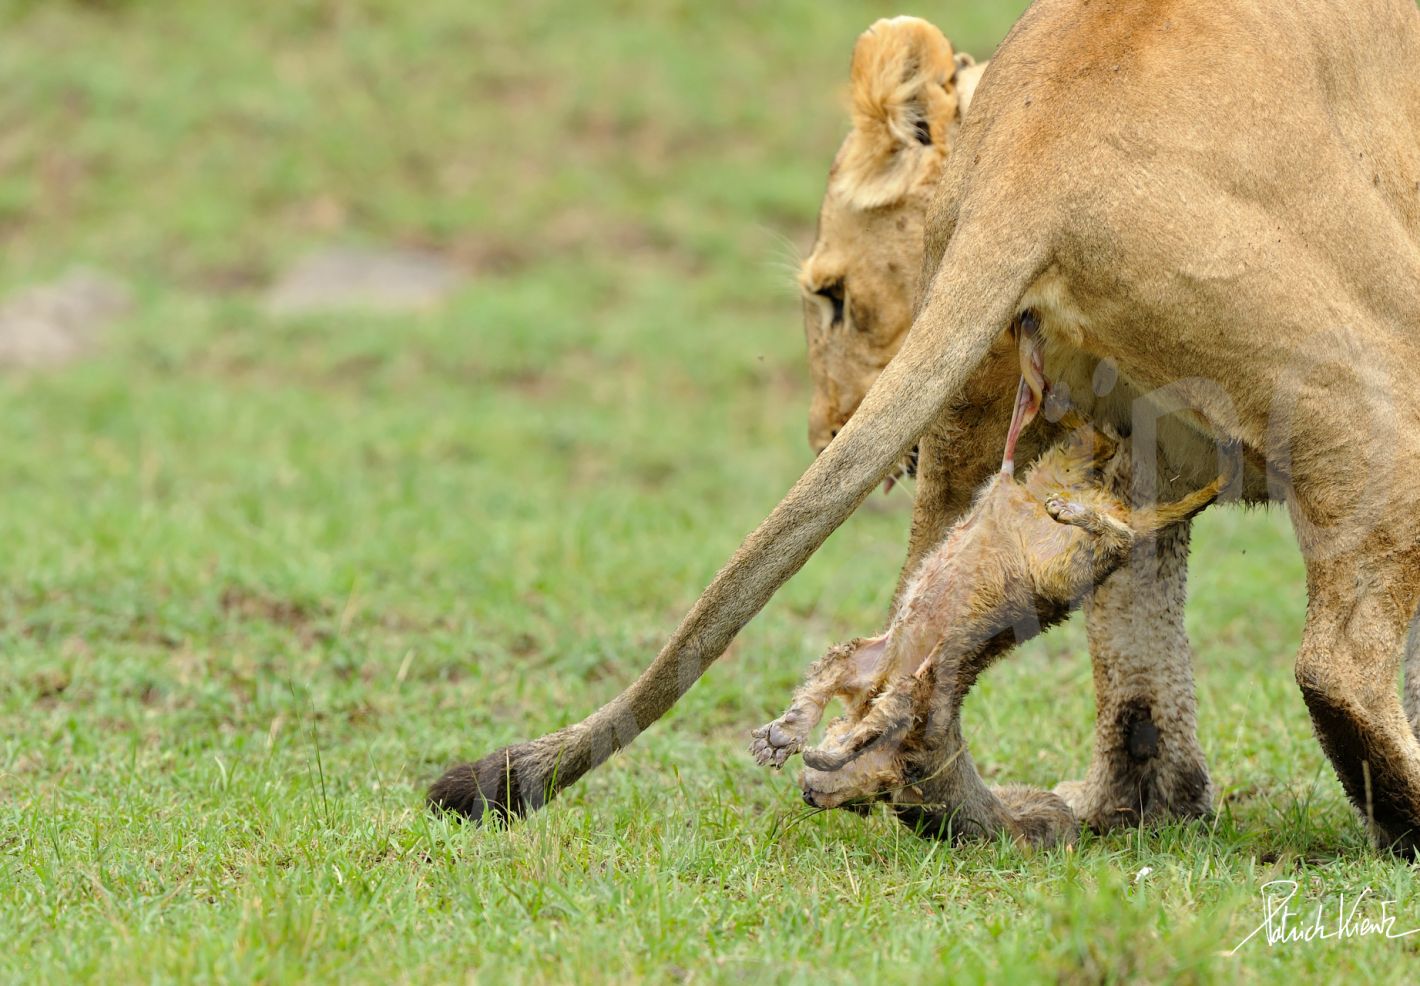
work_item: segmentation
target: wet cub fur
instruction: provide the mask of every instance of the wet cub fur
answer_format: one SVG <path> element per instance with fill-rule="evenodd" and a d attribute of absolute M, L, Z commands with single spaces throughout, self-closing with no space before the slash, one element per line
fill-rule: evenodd
<path fill-rule="evenodd" d="M 1043 454 L 1021 482 L 1002 471 L 983 488 L 969 513 L 919 566 L 886 633 L 835 647 L 815 664 L 784 715 L 755 731 L 751 751 L 760 763 L 778 766 L 801 748 L 807 768 L 801 780 L 808 803 L 828 808 L 883 797 L 921 809 L 934 802 L 954 805 L 958 833 L 1006 831 L 1033 843 L 1051 842 L 1076 831 L 1075 818 L 1059 797 L 1018 787 L 962 792 L 964 747 L 957 743 L 942 768 L 941 744 L 956 728 L 957 710 L 974 680 L 997 656 L 1066 616 L 1090 590 L 1123 563 L 1139 540 L 1192 516 L 1212 502 L 1229 482 L 1226 475 L 1175 503 L 1132 509 L 1114 490 L 1129 468 L 1129 444 L 1104 427 L 1095 428 L 1072 416 L 1070 436 Z M 802 749 L 832 696 L 845 699 L 849 711 L 831 725 L 821 747 Z M 922 750 L 933 750 L 931 757 L 918 763 Z M 950 787 L 950 796 L 932 795 Z"/>

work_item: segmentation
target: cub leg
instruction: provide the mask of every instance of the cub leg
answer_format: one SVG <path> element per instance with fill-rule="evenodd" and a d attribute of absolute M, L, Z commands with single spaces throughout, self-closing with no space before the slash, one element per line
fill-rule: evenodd
<path fill-rule="evenodd" d="M 928 673 L 939 661 L 937 655 L 944 651 L 950 655 L 951 672 L 955 672 L 958 658 L 978 646 L 981 628 L 970 621 L 980 619 L 959 595 L 974 591 L 961 586 L 959 572 L 945 550 L 924 560 L 884 639 L 884 656 L 878 680 L 884 684 L 871 695 L 871 705 L 833 724 L 819 747 L 803 750 L 804 763 L 813 769 L 826 772 L 841 769 L 870 749 L 896 748 L 912 727 L 918 712 L 929 698 L 930 680 Z"/>
<path fill-rule="evenodd" d="M 1135 540 L 1135 533 L 1129 526 L 1101 510 L 1075 501 L 1071 501 L 1060 495 L 1051 495 L 1044 504 L 1047 513 L 1057 522 L 1079 527 L 1096 538 L 1095 554 L 1117 558 L 1131 549 Z"/>
<path fill-rule="evenodd" d="M 1173 503 L 1138 509 L 1131 512 L 1129 524 L 1138 537 L 1148 537 L 1169 526 L 1192 518 L 1215 501 L 1221 493 L 1240 478 L 1242 459 L 1240 455 L 1230 456 L 1228 470 L 1206 486 Z"/>
<path fill-rule="evenodd" d="M 842 697 L 852 706 L 859 706 L 865 701 L 878 679 L 881 662 L 886 650 L 886 636 L 855 640 L 835 646 L 811 666 L 804 682 L 794 694 L 789 707 L 779 718 L 754 730 L 749 750 L 759 764 L 779 768 L 792 755 L 802 749 L 812 731 L 821 720 L 828 703 L 835 697 Z"/>
<path fill-rule="evenodd" d="M 887 745 L 872 749 L 840 770 L 822 771 L 806 766 L 799 778 L 804 801 L 811 806 L 822 809 L 843 808 L 864 813 L 875 802 L 897 798 L 905 787 L 900 751 Z"/>
<path fill-rule="evenodd" d="M 980 571 L 971 571 L 981 535 L 977 531 L 975 544 L 967 546 L 962 541 L 945 543 L 924 559 L 900 602 L 887 634 L 881 678 L 883 685 L 872 697 L 871 708 L 829 730 L 822 746 L 802 751 L 806 765 L 822 772 L 840 769 L 872 747 L 893 746 L 907 734 L 922 703 L 915 698 L 918 682 L 927 679 L 927 670 L 942 662 L 936 655 L 947 654 L 948 674 L 956 674 L 958 662 L 974 652 L 1002 626 L 1017 623 L 1012 613 L 1021 603 L 1013 597 L 1008 564 L 982 565 Z"/>
<path fill-rule="evenodd" d="M 960 517 L 970 508 L 973 495 L 992 474 L 998 464 L 999 445 L 983 443 L 979 434 L 956 428 L 943 428 L 924 435 L 919 442 L 918 468 L 908 549 L 894 594 L 893 611 L 900 605 L 908 585 L 925 557 L 940 545 Z M 970 460 L 964 464 L 953 455 L 954 441 L 956 450 Z"/>
<path fill-rule="evenodd" d="M 821 772 L 840 770 L 866 752 L 898 748 L 935 701 L 931 689 L 945 695 L 968 687 L 997 657 L 1065 615 L 1068 609 L 1052 601 L 1043 608 L 1022 595 L 1024 578 L 1009 574 L 1010 566 L 987 570 L 984 583 L 966 586 L 962 557 L 946 547 L 924 561 L 888 632 L 884 667 L 889 681 L 872 699 L 871 707 L 855 721 L 842 721 L 829 730 L 821 747 L 803 750 L 804 764 Z"/>
<path fill-rule="evenodd" d="M 842 736 L 830 735 L 823 746 L 803 750 L 803 759 L 806 766 L 819 771 L 836 771 L 846 766 L 870 748 L 889 748 L 905 737 L 914 720 L 914 695 L 918 681 L 916 677 L 909 675 L 896 678 L 874 700 L 868 712 Z"/>

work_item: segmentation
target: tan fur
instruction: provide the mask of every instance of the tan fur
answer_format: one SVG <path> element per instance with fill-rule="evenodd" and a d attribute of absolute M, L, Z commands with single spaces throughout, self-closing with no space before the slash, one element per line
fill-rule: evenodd
<path fill-rule="evenodd" d="M 1398 664 L 1420 593 L 1420 349 L 1420 15 L 1412 0 L 1158 0 L 1036 0 L 998 51 L 960 128 L 928 218 L 921 306 L 902 347 L 840 432 L 708 587 L 646 672 L 625 693 L 580 723 L 449 772 L 429 792 L 432 803 L 467 814 L 527 812 L 623 747 L 665 712 L 923 435 L 962 434 L 952 415 L 1033 285 L 1054 268 L 1080 324 L 1078 348 L 1055 336 L 1056 311 L 1040 311 L 1048 338 L 1118 367 L 1121 378 L 1146 389 L 1166 388 L 1268 466 L 1288 504 L 1308 567 L 1309 613 L 1296 675 L 1326 753 L 1379 843 L 1413 855 L 1420 846 L 1420 748 L 1395 694 Z"/>
<path fill-rule="evenodd" d="M 1191 648 L 1183 621 L 1187 588 L 1188 526 L 1182 525 L 1147 544 L 1086 602 L 1086 625 L 1095 674 L 1097 718 L 1094 752 L 1085 783 L 1062 783 L 1057 789 L 1094 828 L 1207 813 L 1212 803 L 1212 785 L 1197 737 Z M 1198 424 L 1185 421 L 1181 387 L 1153 393 L 1078 348 L 1084 341 L 1084 320 L 1057 265 L 1050 266 L 1023 297 L 1021 306 L 1051 312 L 1054 335 L 1067 345 L 1053 346 L 1050 371 L 1098 418 L 1129 427 L 1141 419 L 1157 436 L 1150 475 L 1141 475 L 1140 497 L 1171 493 L 1206 476 L 1217 454 Z M 902 580 L 967 506 L 969 494 L 994 465 L 1001 429 L 1010 410 L 1005 389 L 996 385 L 1012 368 L 999 352 L 978 374 L 951 414 L 938 421 L 911 460 L 920 474 L 912 543 Z M 874 332 L 826 332 L 813 305 L 806 320 L 815 384 L 810 421 L 811 441 L 817 451 L 843 423 L 843 408 L 854 408 L 899 346 L 911 322 L 902 308 L 871 309 L 865 301 L 857 309 Z M 917 246 L 916 226 L 892 240 L 871 224 L 871 216 L 829 190 L 812 256 L 860 257 L 853 281 L 866 298 L 894 294 L 896 283 L 873 286 L 885 276 L 873 258 L 898 255 Z M 961 115 L 965 115 L 986 67 L 959 53 L 956 83 Z M 1420 733 L 1420 647 L 1407 655 L 1405 706 L 1415 729 Z M 1250 469 L 1246 498 L 1257 502 L 1269 496 L 1263 469 Z M 925 201 L 919 196 L 904 202 L 906 208 Z"/>
<path fill-rule="evenodd" d="M 779 766 L 805 743 L 831 697 L 846 698 L 848 713 L 834 723 L 820 748 L 804 750 L 804 798 L 819 808 L 893 796 L 924 804 L 924 792 L 961 779 L 955 763 L 936 764 L 932 769 L 949 775 L 920 785 L 911 779 L 927 772 L 922 761 L 940 753 L 921 731 L 936 706 L 957 710 L 974 680 L 996 656 L 1065 616 L 1088 592 L 1129 557 L 1137 542 L 1189 517 L 1212 501 L 1227 483 L 1225 476 L 1175 504 L 1133 510 L 1107 483 L 1129 473 L 1129 444 L 1106 432 L 1081 426 L 1069 438 L 1047 450 L 1020 483 L 1002 472 L 989 482 L 968 514 L 916 569 L 886 634 L 835 648 L 814 667 L 783 717 L 755 731 L 751 751 L 760 763 Z M 1044 794 L 1030 803 L 1045 816 L 1034 821 L 991 804 L 954 805 L 962 821 L 1007 818 L 1010 832 L 1048 842 L 1074 833 L 1074 819 L 1062 805 Z M 1069 820 L 1062 829 L 1050 821 Z M 975 834 L 992 834 L 983 826 Z"/>
<path fill-rule="evenodd" d="M 1086 621 L 1095 675 L 1098 716 L 1093 756 L 1085 784 L 1064 783 L 1057 789 L 1093 828 L 1205 814 L 1212 808 L 1212 786 L 1197 738 L 1191 647 L 1183 624 L 1189 527 L 1181 524 L 1148 543 L 1086 603 Z M 911 191 L 887 208 L 863 208 L 845 188 L 840 168 L 834 167 L 821 209 L 818 236 L 799 278 L 805 294 L 805 330 L 814 388 L 809 417 L 810 445 L 820 452 L 845 423 L 900 346 L 910 325 L 922 264 L 923 219 L 946 156 L 917 155 L 919 175 Z M 958 398 L 891 478 L 915 468 L 919 479 L 912 539 L 903 581 L 968 506 L 972 493 L 995 467 L 1010 407 L 1009 386 L 1016 369 L 1004 339 Z M 1124 426 L 1152 403 L 1143 391 L 1080 350 L 1055 346 L 1050 354 L 1050 371 L 1094 416 Z M 1209 472 L 1215 452 L 1206 437 L 1168 413 L 1166 394 L 1155 415 L 1161 440 L 1153 453 L 1160 489 L 1140 488 L 1140 496 L 1175 493 Z M 1040 277 L 1021 304 L 1052 310 L 1056 334 L 1079 346 L 1083 316 L 1071 307 L 1057 268 Z M 959 117 L 948 130 L 953 139 L 988 65 L 959 52 L 955 80 Z M 920 32 L 897 33 L 880 25 L 873 33 L 880 64 L 891 50 L 905 63 Z M 834 285 L 847 296 L 842 324 L 834 323 L 832 302 L 817 292 Z M 1260 475 L 1254 471 L 1248 490 L 1253 500 L 1267 495 Z M 881 161 L 898 143 L 885 137 Z M 844 146 L 866 139 L 857 127 Z M 1158 731 L 1152 744 L 1136 740 L 1152 730 Z M 1039 446 L 1040 435 L 1029 438 L 1027 448 Z"/>
<path fill-rule="evenodd" d="M 815 386 L 810 418 L 810 445 L 820 452 L 848 419 L 896 351 L 912 317 L 912 305 L 921 268 L 924 223 L 927 207 L 948 155 L 965 103 L 957 94 L 958 71 L 951 44 L 936 27 L 913 17 L 880 20 L 860 37 L 853 53 L 851 102 L 853 127 L 836 156 L 820 216 L 815 248 L 802 265 L 798 279 L 803 295 L 809 363 Z M 918 138 L 918 123 L 927 126 L 932 142 L 925 146 Z"/>
<path fill-rule="evenodd" d="M 957 69 L 951 45 L 937 27 L 918 18 L 902 17 L 878 21 L 861 36 L 853 52 L 851 110 L 854 128 L 841 149 L 837 164 L 837 177 L 845 194 L 861 209 L 871 209 L 894 204 L 910 193 L 920 182 L 923 170 L 934 165 L 939 168 L 948 150 L 948 131 L 957 115 L 958 101 L 953 81 Z"/>
<path fill-rule="evenodd" d="M 958 61 L 958 69 L 955 81 L 960 108 L 959 113 L 964 116 L 985 71 L 988 63 L 976 63 L 970 60 L 963 63 L 960 55 Z"/>

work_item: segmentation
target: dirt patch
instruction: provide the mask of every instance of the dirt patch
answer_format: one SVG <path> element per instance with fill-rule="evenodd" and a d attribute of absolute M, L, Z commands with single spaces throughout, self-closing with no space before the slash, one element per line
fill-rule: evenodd
<path fill-rule="evenodd" d="M 708 265 L 699 254 L 670 234 L 649 224 L 627 219 L 623 216 L 610 216 L 588 208 L 566 210 L 531 234 L 482 230 L 460 234 L 447 244 L 448 253 L 463 266 L 482 276 L 504 276 L 518 273 L 555 260 L 590 260 L 609 257 L 626 266 L 654 264 L 685 275 L 703 272 Z"/>
<path fill-rule="evenodd" d="M 304 636 L 314 633 L 313 624 L 324 621 L 328 615 L 315 606 L 291 600 L 279 598 L 238 586 L 229 586 L 223 590 L 219 598 L 219 605 L 223 613 L 229 617 L 270 623 Z"/>
<path fill-rule="evenodd" d="M 432 252 L 399 248 L 359 248 L 337 247 L 315 251 L 299 259 L 268 291 L 265 304 L 269 312 L 280 317 L 353 310 L 392 314 L 432 311 L 443 305 L 462 283 L 463 273 L 454 263 Z"/>
<path fill-rule="evenodd" d="M 127 314 L 133 308 L 130 292 L 119 280 L 97 271 L 77 270 L 55 281 L 20 291 L 0 307 L 0 366 L 34 369 L 66 365 L 92 352 L 113 322 Z"/>
<path fill-rule="evenodd" d="M 29 676 L 34 701 L 41 707 L 47 708 L 57 704 L 57 700 L 68 690 L 72 682 L 72 676 L 68 669 L 55 667 L 40 670 Z"/>

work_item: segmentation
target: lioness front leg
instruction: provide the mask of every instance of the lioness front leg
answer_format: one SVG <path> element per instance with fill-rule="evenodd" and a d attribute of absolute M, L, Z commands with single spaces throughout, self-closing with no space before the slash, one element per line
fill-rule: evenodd
<path fill-rule="evenodd" d="M 911 530 L 907 553 L 894 594 L 893 611 L 901 601 L 908 583 L 923 559 L 940 544 L 955 523 L 967 512 L 978 489 L 1001 467 L 1002 441 L 1012 416 L 1013 400 L 1019 371 L 1016 347 L 1006 333 L 974 376 L 961 405 L 941 416 L 919 440 L 919 453 Z M 1060 428 L 1039 418 L 1020 438 L 1016 457 L 1019 462 L 1030 462 L 1043 448 L 1059 437 Z"/>
<path fill-rule="evenodd" d="M 928 710 L 927 747 L 902 748 L 893 743 L 878 743 L 840 769 L 820 770 L 808 765 L 800 778 L 807 804 L 821 808 L 864 808 L 885 799 L 900 819 L 920 835 L 958 842 L 988 840 L 1005 835 L 1026 846 L 1045 847 L 1075 839 L 1080 825 L 1066 803 L 1053 793 L 1018 785 L 988 787 L 978 773 L 960 733 L 960 686 L 954 676 L 950 683 L 915 679 L 913 705 Z"/>
<path fill-rule="evenodd" d="M 749 750 L 759 764 L 780 768 L 790 756 L 802 750 L 809 736 L 820 721 L 829 702 L 835 697 L 843 697 L 852 707 L 861 705 L 878 679 L 879 667 L 885 651 L 886 637 L 860 638 L 831 648 L 821 659 L 811 666 L 804 682 L 794 694 L 789 707 L 779 718 L 754 730 Z"/>
<path fill-rule="evenodd" d="M 950 685 L 932 701 L 926 732 L 928 746 L 908 757 L 905 767 L 906 776 L 891 804 L 899 819 L 919 835 L 958 842 L 993 840 L 1003 834 L 1022 844 L 1041 848 L 1075 840 L 1080 824 L 1066 802 L 1054 794 L 1022 785 L 987 786 L 979 775 L 964 742 L 960 727 L 960 692 Z"/>
<path fill-rule="evenodd" d="M 1054 788 L 1086 825 L 1098 831 L 1156 822 L 1171 817 L 1187 818 L 1208 815 L 1212 806 L 1212 787 L 1207 764 L 1196 734 L 1196 697 L 1191 646 L 1184 623 L 1190 527 L 1185 521 L 1136 546 L 1129 559 L 1085 600 L 1085 625 L 1093 669 L 1097 712 L 1092 759 L 1083 782 L 1066 782 Z"/>

